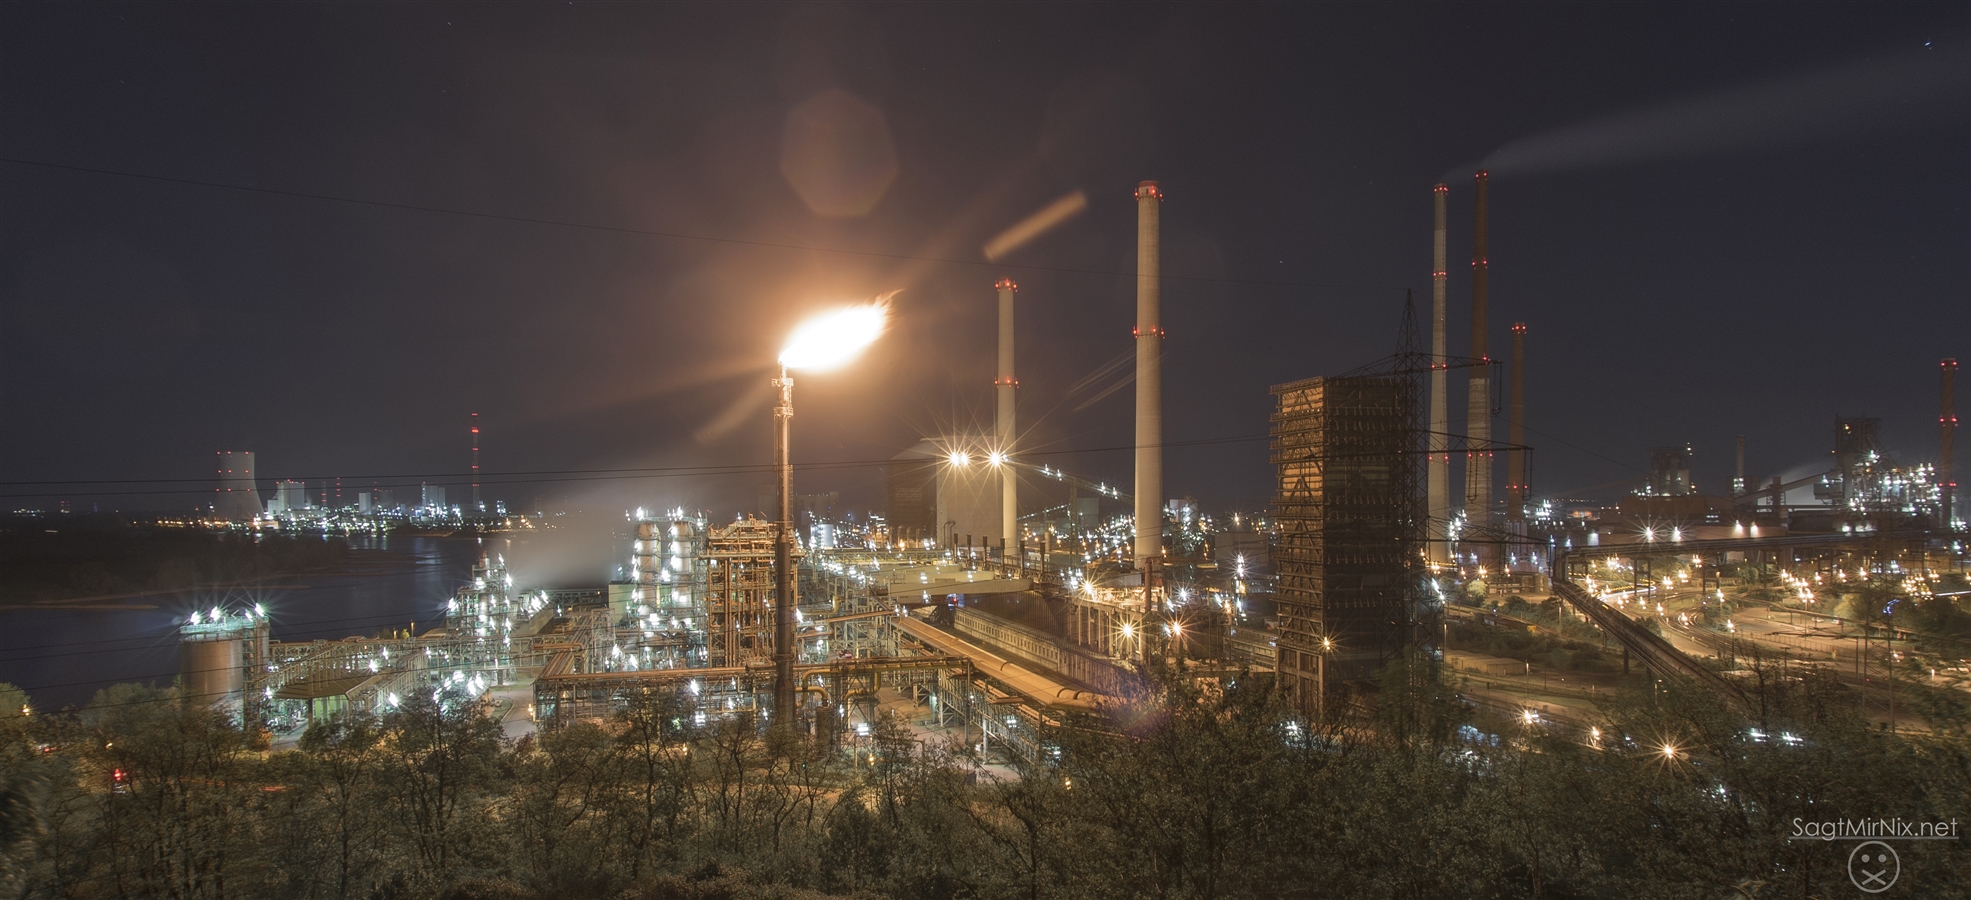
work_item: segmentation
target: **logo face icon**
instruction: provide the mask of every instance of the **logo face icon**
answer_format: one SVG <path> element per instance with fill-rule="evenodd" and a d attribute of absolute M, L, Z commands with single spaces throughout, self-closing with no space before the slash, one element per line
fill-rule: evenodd
<path fill-rule="evenodd" d="M 1848 864 L 1848 872 L 1852 882 L 1862 891 L 1873 894 L 1886 891 L 1896 882 L 1900 873 L 1900 863 L 1898 855 L 1889 845 L 1880 841 L 1868 841 L 1859 845 L 1851 852 Z"/>

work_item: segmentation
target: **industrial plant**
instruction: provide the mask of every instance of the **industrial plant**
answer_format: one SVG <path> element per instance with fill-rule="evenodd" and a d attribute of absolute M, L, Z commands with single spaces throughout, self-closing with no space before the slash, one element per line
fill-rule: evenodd
<path fill-rule="evenodd" d="M 1692 478 L 1690 445 L 1651 449 L 1647 474 L 1612 506 L 1547 495 L 1533 481 L 1526 404 L 1528 323 L 1511 325 L 1508 360 L 1491 357 L 1486 171 L 1475 174 L 1469 344 L 1451 351 L 1446 270 L 1448 184 L 1435 185 L 1429 338 L 1410 302 L 1389 311 L 1398 325 L 1389 356 L 1347 372 L 1318 373 L 1274 387 L 1269 437 L 1276 489 L 1267 509 L 1213 513 L 1163 490 L 1160 186 L 1137 185 L 1134 480 L 1128 491 L 1031 458 L 1020 444 L 1014 327 L 1019 287 L 1008 277 L 990 284 L 999 326 L 990 430 L 929 435 L 894 454 L 884 475 L 887 508 L 858 516 L 794 491 L 801 464 L 789 456 L 794 371 L 838 365 L 882 333 L 884 304 L 851 308 L 804 326 L 782 358 L 775 411 L 777 493 L 760 499 L 767 517 L 678 508 L 624 511 L 616 577 L 584 586 L 516 584 L 502 552 L 488 549 L 437 625 L 338 640 L 273 641 L 264 608 L 195 611 L 181 627 L 184 688 L 279 736 L 352 712 L 384 715 L 410 697 L 495 705 L 508 728 L 528 732 L 608 720 L 638 698 L 664 697 L 703 723 L 736 718 L 838 741 L 903 708 L 922 733 L 958 742 L 983 757 L 1030 765 L 1048 759 L 1061 726 L 1122 716 L 1151 680 L 1175 672 L 1214 682 L 1268 674 L 1290 706 L 1311 723 L 1367 708 L 1391 665 L 1441 665 L 1467 676 L 1466 702 L 1566 726 L 1600 688 L 1586 671 L 1488 655 L 1506 633 L 1553 633 L 1598 641 L 1621 665 L 1739 698 L 1735 661 L 1765 651 L 1840 673 L 1848 619 L 1814 599 L 1833 582 L 1891 579 L 1920 601 L 1966 571 L 1964 528 L 1953 507 L 1954 359 L 1941 362 L 1940 446 L 1934 460 L 1899 462 L 1880 447 L 1877 418 L 1834 416 L 1827 470 L 1762 486 L 1746 479 L 1743 436 L 1730 489 L 1709 494 Z M 468 528 L 481 537 L 533 523 L 480 500 L 478 416 L 471 416 L 471 500 L 448 506 L 443 485 L 424 485 L 414 507 L 367 489 L 339 503 L 340 485 L 280 481 L 264 509 L 258 501 L 251 453 L 222 453 L 212 513 L 268 529 Z M 1851 668 L 1864 680 L 1870 654 L 1918 653 L 1894 628 Z M 1465 428 L 1451 432 L 1457 380 L 1463 379 Z M 1766 608 L 1776 584 L 1791 592 Z M 1492 436 L 1503 407 L 1505 441 Z"/>

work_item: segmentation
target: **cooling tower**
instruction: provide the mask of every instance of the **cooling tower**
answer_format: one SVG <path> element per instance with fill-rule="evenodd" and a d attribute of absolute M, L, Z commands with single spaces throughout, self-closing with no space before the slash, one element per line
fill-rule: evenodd
<path fill-rule="evenodd" d="M 261 513 L 262 505 L 256 490 L 254 453 L 249 451 L 217 451 L 217 481 L 212 509 L 215 517 L 231 521 L 250 521 Z"/>

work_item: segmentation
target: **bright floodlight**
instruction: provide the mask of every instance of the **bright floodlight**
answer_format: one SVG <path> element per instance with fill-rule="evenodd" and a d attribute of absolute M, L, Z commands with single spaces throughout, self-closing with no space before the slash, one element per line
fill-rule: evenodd
<path fill-rule="evenodd" d="M 813 317 L 800 325 L 790 337 L 779 358 L 781 364 L 790 369 L 818 370 L 831 368 L 847 362 L 879 337 L 884 327 L 887 316 L 887 306 L 877 303 L 844 308 Z"/>

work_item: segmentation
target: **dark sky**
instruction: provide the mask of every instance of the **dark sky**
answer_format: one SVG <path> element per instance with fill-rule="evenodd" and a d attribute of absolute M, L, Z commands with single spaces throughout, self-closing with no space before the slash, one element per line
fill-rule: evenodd
<path fill-rule="evenodd" d="M 1406 287 L 1428 311 L 1431 185 L 1452 172 L 1452 352 L 1468 347 L 1471 165 L 1492 158 L 1492 345 L 1528 321 L 1536 489 L 1577 491 L 1639 474 L 1652 444 L 1693 443 L 1700 489 L 1724 490 L 1734 434 L 1746 433 L 1754 478 L 1822 463 L 1835 414 L 1881 415 L 1885 444 L 1908 460 L 1936 458 L 1937 359 L 1971 356 L 1971 8 L 1961 4 L 846 5 L 510 4 L 12 4 L 1 8 L 0 175 L 0 476 L 15 508 L 88 491 L 20 481 L 206 478 L 215 449 L 256 450 L 263 476 L 430 481 L 465 467 L 467 413 L 482 413 L 488 472 L 767 462 L 769 414 L 753 402 L 781 338 L 807 312 L 899 288 L 894 331 L 852 367 L 799 380 L 796 455 L 803 462 L 885 459 L 915 439 L 989 417 L 996 277 L 1020 281 L 1021 403 L 1030 447 L 1089 451 L 1130 440 L 1130 389 L 1078 412 L 1067 388 L 1132 345 L 1134 184 L 1154 178 L 1164 187 L 1167 439 L 1185 441 L 1263 433 L 1272 383 L 1347 370 L 1391 351 Z M 492 492 L 603 506 L 751 507 L 756 475 L 715 480 L 555 481 Z M 1264 441 L 1171 450 L 1167 490 L 1216 504 L 1262 504 L 1270 488 Z M 992 267 L 980 246 L 1029 213 L 1078 188 L 1089 210 Z M 805 471 L 799 485 L 881 503 L 876 468 Z M 410 210 L 20 164 L 19 160 L 511 218 Z M 1127 453 L 1050 456 L 1069 470 L 1127 482 Z M 196 495 L 130 492 L 101 498 L 106 508 L 186 508 Z M 892 255 L 861 255 L 644 235 L 610 228 Z M 730 429 L 707 427 L 732 410 L 753 410 Z"/>

